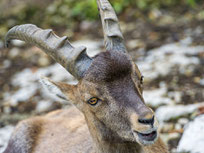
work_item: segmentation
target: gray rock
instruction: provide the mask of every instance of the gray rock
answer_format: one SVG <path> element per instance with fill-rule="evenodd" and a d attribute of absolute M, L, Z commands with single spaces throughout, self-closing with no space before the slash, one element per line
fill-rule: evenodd
<path fill-rule="evenodd" d="M 9 54 L 9 58 L 13 58 L 17 57 L 20 53 L 20 49 L 16 47 L 15 47 L 11 49 L 10 50 L 8 56 Z"/>
<path fill-rule="evenodd" d="M 184 125 L 188 123 L 190 121 L 186 118 L 180 118 L 178 121 L 179 124 Z"/>
<path fill-rule="evenodd" d="M 178 118 L 179 117 L 188 115 L 196 111 L 199 107 L 203 105 L 203 103 L 198 103 L 200 104 L 183 105 L 179 105 L 167 106 L 162 106 L 156 110 L 156 114 L 157 118 L 160 122 L 168 121 L 172 119 Z"/>
<path fill-rule="evenodd" d="M 201 115 L 194 119 L 195 120 L 191 122 L 185 126 L 185 129 L 182 137 L 179 143 L 177 150 L 177 152 L 182 152 L 199 153 L 203 153 L 204 137 L 204 115 Z"/>
<path fill-rule="evenodd" d="M 204 78 L 200 80 L 200 84 L 204 86 Z"/>
<path fill-rule="evenodd" d="M 167 91 L 166 85 L 162 85 L 162 86 L 159 87 L 161 88 L 150 90 L 148 90 L 144 91 L 143 95 L 146 103 L 147 104 L 150 106 L 155 108 L 159 106 L 164 105 L 172 104 L 174 102 L 168 97 L 164 95 L 168 92 Z"/>
<path fill-rule="evenodd" d="M 49 111 L 52 106 L 53 103 L 49 101 L 42 101 L 44 100 L 40 101 L 37 103 L 36 110 L 38 113 L 41 113 Z"/>
<path fill-rule="evenodd" d="M 6 147 L 12 132 L 14 128 L 13 126 L 7 126 L 5 127 L 0 129 L 0 153 L 2 153 L 5 149 Z"/>
<path fill-rule="evenodd" d="M 188 55 L 198 55 L 199 53 L 203 53 L 204 46 L 191 46 L 192 40 L 193 39 L 189 37 L 177 43 L 175 43 L 164 45 L 158 48 L 148 51 L 148 52 L 147 56 L 143 57 L 137 59 L 137 64 L 141 71 L 144 76 L 146 76 L 146 80 L 152 80 L 158 77 L 159 76 L 167 76 L 175 65 L 177 65 L 180 67 L 179 71 L 184 74 L 188 69 L 186 68 L 190 66 L 189 65 L 197 65 L 201 63 L 197 57 L 189 56 L 185 56 Z M 195 66 L 192 67 L 193 70 Z"/>
<path fill-rule="evenodd" d="M 1 40 L 0 43 L 0 49 L 4 47 L 4 44 Z"/>
<path fill-rule="evenodd" d="M 161 132 L 164 133 L 168 133 L 174 129 L 174 124 L 172 123 L 167 123 L 163 124 L 160 124 Z"/>

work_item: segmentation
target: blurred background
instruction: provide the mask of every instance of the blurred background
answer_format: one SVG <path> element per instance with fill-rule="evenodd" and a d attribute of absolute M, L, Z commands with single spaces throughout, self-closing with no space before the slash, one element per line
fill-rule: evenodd
<path fill-rule="evenodd" d="M 118 15 L 123 33 L 126 40 L 126 44 L 129 52 L 140 69 L 145 78 L 144 93 L 144 98 L 147 104 L 153 108 L 160 123 L 162 139 L 167 143 L 172 153 L 203 153 L 204 137 L 204 46 L 204 0 L 110 0 L 114 7 Z M 71 75 L 40 50 L 34 46 L 18 41 L 13 41 L 13 46 L 9 49 L 4 48 L 4 37 L 8 30 L 15 25 L 29 23 L 35 24 L 43 29 L 50 28 L 54 30 L 57 35 L 61 36 L 66 35 L 75 46 L 83 45 L 87 46 L 89 55 L 93 56 L 103 49 L 104 51 L 101 24 L 97 9 L 96 0 L 0 0 L 0 153 L 4 150 L 11 133 L 14 127 L 20 120 L 28 118 L 35 115 L 41 115 L 53 110 L 70 107 L 69 105 L 60 100 L 55 97 L 51 97 L 42 87 L 38 81 L 40 76 L 46 76 L 56 81 L 64 81 L 70 83 L 76 82 Z"/>

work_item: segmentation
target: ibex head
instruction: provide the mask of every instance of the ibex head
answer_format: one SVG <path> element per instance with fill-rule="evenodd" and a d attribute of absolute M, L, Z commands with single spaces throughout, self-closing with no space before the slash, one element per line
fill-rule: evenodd
<path fill-rule="evenodd" d="M 86 48 L 84 47 L 75 48 L 68 42 L 67 37 L 60 38 L 53 33 L 52 30 L 43 30 L 33 25 L 22 25 L 12 28 L 8 33 L 6 39 L 6 45 L 12 39 L 19 39 L 36 45 L 41 48 L 65 68 L 75 77 L 79 80 L 78 85 L 69 85 L 65 83 L 54 82 L 48 79 L 43 79 L 43 83 L 47 86 L 50 91 L 55 93 L 57 96 L 71 100 L 72 102 L 84 115 L 92 135 L 100 140 L 124 142 L 137 142 L 142 145 L 153 144 L 158 136 L 157 132 L 158 124 L 151 109 L 145 105 L 142 93 L 142 80 L 143 78 L 139 70 L 128 54 L 124 44 L 117 17 L 110 3 L 106 0 L 98 0 L 98 8 L 99 8 L 102 21 L 105 41 L 106 52 L 100 53 L 93 58 L 90 58 L 86 53 Z"/>

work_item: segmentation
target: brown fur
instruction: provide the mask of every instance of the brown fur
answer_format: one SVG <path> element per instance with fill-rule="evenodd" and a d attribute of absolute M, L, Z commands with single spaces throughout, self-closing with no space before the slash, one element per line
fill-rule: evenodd
<path fill-rule="evenodd" d="M 153 141 L 148 142 L 140 138 L 137 134 L 137 132 L 142 133 L 150 131 L 159 127 L 156 118 L 152 124 L 144 124 L 138 121 L 141 119 L 152 119 L 154 115 L 153 111 L 145 105 L 142 95 L 142 90 L 141 75 L 136 65 L 134 64 L 129 56 L 123 53 L 113 52 L 109 52 L 101 53 L 95 57 L 93 63 L 86 73 L 84 78 L 79 81 L 78 85 L 73 86 L 62 83 L 57 83 L 50 80 L 51 84 L 47 83 L 46 86 L 59 88 L 66 98 L 72 101 L 76 108 L 73 107 L 67 110 L 63 110 L 54 112 L 42 117 L 37 117 L 24 121 L 19 124 L 10 140 L 6 153 L 16 153 L 9 150 L 9 146 L 13 150 L 19 147 L 15 144 L 23 143 L 24 149 L 23 153 L 96 153 L 137 153 L 141 152 L 150 153 L 167 153 L 168 151 L 159 137 Z M 91 106 L 87 101 L 92 97 L 96 97 L 100 99 L 95 106 Z M 19 140 L 23 133 L 25 136 L 24 140 Z M 37 130 L 36 136 L 33 131 Z M 81 114 L 78 110 L 82 112 Z"/>
<path fill-rule="evenodd" d="M 25 144 L 33 147 L 29 152 L 36 153 L 90 153 L 95 153 L 93 146 L 94 143 L 92 139 L 87 126 L 84 119 L 83 115 L 74 107 L 64 110 L 60 110 L 52 112 L 44 116 L 40 117 L 36 117 L 20 122 L 12 136 L 12 139 L 16 133 L 19 134 L 19 130 L 26 127 L 28 129 L 24 131 L 24 135 L 28 136 L 25 143 Z M 133 143 L 120 143 L 122 144 L 110 143 L 107 144 L 104 142 L 106 146 L 111 148 L 112 152 L 116 152 L 116 148 L 122 148 L 124 153 L 129 152 L 136 153 L 143 152 L 140 146 Z M 167 153 L 166 148 L 162 141 L 158 139 L 155 144 L 151 146 L 143 147 L 145 153 L 158 153 L 162 151 L 165 151 L 161 153 Z M 8 146 L 5 152 L 11 153 L 9 149 L 13 150 L 13 152 L 18 153 L 22 152 L 27 152 L 27 147 L 29 146 L 24 146 L 23 151 L 18 151 L 18 147 L 12 148 L 14 146 Z M 11 141 L 22 141 L 22 137 L 19 137 L 20 138 Z M 41 136 L 34 135 L 38 133 Z"/>

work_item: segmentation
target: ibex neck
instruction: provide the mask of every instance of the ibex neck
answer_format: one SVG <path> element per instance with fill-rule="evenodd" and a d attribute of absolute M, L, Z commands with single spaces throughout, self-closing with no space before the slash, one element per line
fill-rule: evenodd
<path fill-rule="evenodd" d="M 167 148 L 160 138 L 159 137 L 155 144 L 147 146 L 142 146 L 137 143 L 125 142 L 121 141 L 123 140 L 118 139 L 114 132 L 105 127 L 102 123 L 95 121 L 93 124 L 93 121 L 90 125 L 88 122 L 89 129 L 93 139 L 95 149 L 95 153 L 169 153 Z"/>
<path fill-rule="evenodd" d="M 161 140 L 160 137 L 155 143 L 155 144 L 147 146 L 140 146 L 139 144 L 135 143 L 116 143 L 108 141 L 103 141 L 105 140 L 99 141 L 95 141 L 96 153 L 169 153 L 169 152 L 166 146 Z M 95 138 L 94 140 L 96 140 Z"/>
<path fill-rule="evenodd" d="M 162 138 L 158 138 L 158 140 L 152 145 L 143 147 L 144 153 L 169 153 L 167 146 L 165 145 L 161 139 Z"/>
<path fill-rule="evenodd" d="M 125 144 L 119 143 L 114 143 L 103 141 L 99 142 L 101 143 L 96 144 L 96 151 L 97 149 L 96 153 L 140 153 L 141 151 L 140 147 L 136 144 L 130 143 L 132 144 L 123 143 Z"/>
<path fill-rule="evenodd" d="M 139 153 L 141 152 L 141 148 L 139 144 L 138 143 L 126 142 L 123 141 L 118 138 L 117 137 L 114 132 L 104 126 L 104 124 L 102 124 L 99 122 L 95 121 L 95 123 L 88 124 L 89 128 L 89 130 L 93 139 L 95 150 L 96 153 Z"/>

